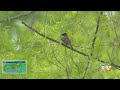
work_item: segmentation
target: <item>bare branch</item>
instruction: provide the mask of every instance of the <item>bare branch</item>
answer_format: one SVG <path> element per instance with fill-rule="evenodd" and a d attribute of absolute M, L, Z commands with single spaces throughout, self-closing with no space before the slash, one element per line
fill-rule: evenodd
<path fill-rule="evenodd" d="M 110 59 L 111 63 L 113 63 L 111 58 L 110 57 L 109 53 L 108 52 L 109 61 Z M 115 75 L 119 78 L 120 78 L 119 75 L 116 74 L 115 71 L 113 71 Z"/>
<path fill-rule="evenodd" d="M 26 16 L 34 12 L 35 11 L 30 11 L 30 12 L 23 14 L 13 17 L 12 17 L 9 19 L 10 21 L 16 19 L 20 18 L 24 16 Z M 7 19 L 1 20 L 0 23 L 8 22 L 8 17 Z"/>
<path fill-rule="evenodd" d="M 65 69 L 66 68 L 57 58 L 55 54 L 54 55 L 54 56 L 57 62 Z"/>
<path fill-rule="evenodd" d="M 84 79 L 89 66 L 90 62 L 91 61 L 88 61 L 87 66 L 83 75 L 83 78 L 81 79 Z"/>
<path fill-rule="evenodd" d="M 86 54 L 83 52 L 81 52 L 75 49 L 68 46 L 64 44 L 59 42 L 59 41 L 53 39 L 40 33 L 36 30 L 26 24 L 27 23 L 22 22 L 23 25 L 24 23 L 24 25 L 32 30 L 41 36 L 46 38 L 47 39 L 48 39 L 61 45 L 72 50 L 73 51 L 78 53 L 84 56 L 90 57 L 90 55 Z M 107 63 L 111 65 L 112 66 L 113 66 L 118 69 L 120 69 L 120 66 L 113 63 L 105 62 L 105 61 L 100 59 L 96 57 L 91 56 L 93 57 L 92 58 L 97 60 L 98 61 L 103 63 Z"/>
<path fill-rule="evenodd" d="M 74 60 L 72 56 L 70 54 L 71 59 L 75 65 L 77 69 L 79 75 L 80 75 L 80 71 L 79 67 L 75 61 Z"/>
<path fill-rule="evenodd" d="M 92 42 L 92 47 L 94 50 L 94 47 L 96 39 L 97 34 L 99 30 L 98 28 L 99 28 L 100 16 L 102 15 L 103 11 L 102 12 L 101 10 L 100 15 L 98 18 L 97 24 L 95 32 L 95 35 Z"/>
<path fill-rule="evenodd" d="M 77 51 L 77 50 L 70 47 L 62 43 L 60 43 L 60 42 L 49 37 L 42 34 L 35 30 L 34 29 L 23 22 L 22 21 L 23 24 L 38 34 L 43 37 L 45 37 L 45 38 L 57 43 L 62 45 L 76 52 L 85 56 L 89 56 L 88 55 L 82 52 Z"/>

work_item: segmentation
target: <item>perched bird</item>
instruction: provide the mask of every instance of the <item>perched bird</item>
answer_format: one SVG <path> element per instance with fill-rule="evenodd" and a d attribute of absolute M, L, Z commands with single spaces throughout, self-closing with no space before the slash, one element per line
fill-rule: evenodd
<path fill-rule="evenodd" d="M 72 48 L 73 48 L 70 40 L 67 34 L 66 33 L 62 33 L 64 34 L 60 34 L 62 35 L 61 40 L 62 40 L 64 44 L 68 45 Z"/>

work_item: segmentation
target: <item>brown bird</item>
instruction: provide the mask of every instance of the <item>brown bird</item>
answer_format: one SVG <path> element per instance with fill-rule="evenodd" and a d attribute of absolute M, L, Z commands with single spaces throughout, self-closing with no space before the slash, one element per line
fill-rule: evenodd
<path fill-rule="evenodd" d="M 73 48 L 70 40 L 67 34 L 66 33 L 62 33 L 64 34 L 60 34 L 62 35 L 61 39 L 64 43 L 64 44 L 68 45 L 72 48 Z"/>

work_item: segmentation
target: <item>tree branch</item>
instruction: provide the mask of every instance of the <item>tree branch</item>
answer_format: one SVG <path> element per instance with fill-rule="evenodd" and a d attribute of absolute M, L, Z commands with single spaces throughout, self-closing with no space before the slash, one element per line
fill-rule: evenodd
<path fill-rule="evenodd" d="M 94 47 L 96 39 L 97 34 L 99 29 L 98 30 L 99 27 L 100 17 L 103 13 L 103 10 L 102 12 L 101 10 L 100 15 L 98 19 L 96 28 L 95 35 L 92 42 L 92 47 L 94 50 Z"/>
<path fill-rule="evenodd" d="M 36 30 L 29 26 L 24 22 L 21 23 L 23 24 L 30 29 L 41 36 L 46 38 L 47 39 L 48 39 L 61 45 L 74 51 L 75 52 L 76 52 L 84 56 L 91 57 L 89 55 L 79 51 L 64 44 L 59 42 L 59 41 L 53 39 L 40 33 Z M 112 63 L 106 62 L 98 58 L 92 56 L 92 58 L 97 60 L 98 61 L 102 63 L 106 63 L 111 64 L 109 65 L 116 67 L 114 68 L 120 69 L 120 66 Z"/>
<path fill-rule="evenodd" d="M 91 61 L 88 61 L 87 66 L 85 69 L 83 76 L 82 80 L 83 79 L 84 79 L 88 69 L 90 62 Z M 90 59 L 90 58 L 89 57 L 89 59 Z"/>
<path fill-rule="evenodd" d="M 34 12 L 35 11 L 31 11 L 29 12 L 24 14 L 18 15 L 14 17 L 12 17 L 8 19 L 8 18 L 0 21 L 0 23 L 3 23 L 8 21 L 9 19 L 11 21 L 12 20 L 20 18 L 24 16 L 26 16 Z"/>
<path fill-rule="evenodd" d="M 22 21 L 23 24 L 38 34 L 43 37 L 45 37 L 45 38 L 57 43 L 62 45 L 76 52 L 85 56 L 89 56 L 88 55 L 82 52 L 77 51 L 77 50 L 70 47 L 62 43 L 61 43 L 58 41 L 48 37 L 49 36 L 46 36 L 33 29 L 33 28 L 29 26 L 23 22 Z"/>

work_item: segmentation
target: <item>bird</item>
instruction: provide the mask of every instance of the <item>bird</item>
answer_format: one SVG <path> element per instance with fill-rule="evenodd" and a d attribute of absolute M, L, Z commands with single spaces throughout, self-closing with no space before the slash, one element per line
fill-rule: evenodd
<path fill-rule="evenodd" d="M 62 40 L 64 44 L 69 46 L 73 49 L 71 42 L 67 34 L 68 33 L 62 33 L 61 36 L 62 36 L 61 39 Z"/>

